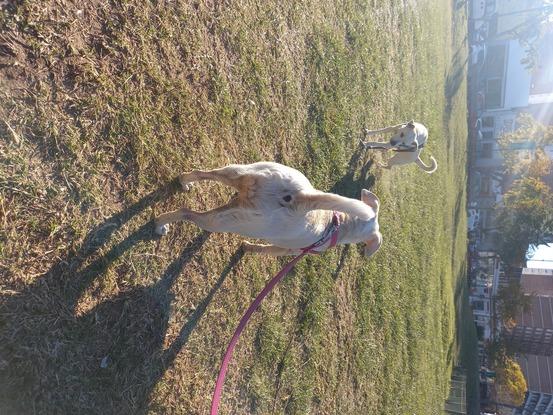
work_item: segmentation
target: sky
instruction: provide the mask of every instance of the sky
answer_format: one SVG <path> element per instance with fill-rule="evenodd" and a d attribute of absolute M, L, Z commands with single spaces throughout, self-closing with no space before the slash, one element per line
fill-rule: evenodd
<path fill-rule="evenodd" d="M 550 246 L 545 245 L 541 245 L 537 247 L 537 248 L 534 252 L 532 259 L 527 261 L 527 268 L 544 268 L 553 269 L 553 244 L 550 244 Z"/>

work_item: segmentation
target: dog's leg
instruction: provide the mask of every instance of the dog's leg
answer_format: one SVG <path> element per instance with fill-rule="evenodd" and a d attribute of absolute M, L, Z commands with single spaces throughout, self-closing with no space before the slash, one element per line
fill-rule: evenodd
<path fill-rule="evenodd" d="M 165 213 L 156 217 L 155 222 L 155 232 L 160 235 L 167 235 L 169 228 L 169 224 L 175 222 L 188 219 L 188 216 L 191 211 L 185 208 Z"/>
<path fill-rule="evenodd" d="M 396 146 L 392 146 L 389 142 L 365 142 L 361 141 L 361 142 L 365 149 L 372 149 L 389 150 L 395 147 Z"/>
<path fill-rule="evenodd" d="M 220 220 L 220 214 L 226 212 L 239 206 L 239 202 L 238 199 L 234 198 L 228 204 L 206 212 L 197 212 L 184 208 L 162 214 L 155 219 L 155 232 L 161 235 L 166 235 L 171 223 L 184 220 L 192 221 L 202 229 L 212 232 L 224 232 L 229 231 L 224 228 L 224 221 Z"/>
<path fill-rule="evenodd" d="M 388 164 L 384 164 L 378 161 L 377 160 L 377 164 L 380 168 L 391 169 L 392 166 Z"/>
<path fill-rule="evenodd" d="M 398 125 L 387 127 L 380 129 L 374 130 L 370 130 L 366 128 L 364 129 L 365 137 L 380 134 L 391 132 L 404 127 L 406 125 L 404 124 L 398 124 Z"/>
<path fill-rule="evenodd" d="M 182 186 L 186 190 L 194 182 L 204 180 L 208 180 L 217 181 L 241 191 L 244 189 L 244 179 L 247 175 L 239 173 L 239 166 L 227 166 L 222 168 L 210 170 L 195 170 L 190 172 L 184 173 L 179 176 L 179 180 Z"/>
<path fill-rule="evenodd" d="M 299 255 L 302 251 L 291 249 L 278 247 L 278 246 L 271 245 L 253 244 L 243 240 L 242 247 L 245 252 L 255 253 L 274 256 L 280 256 Z"/>

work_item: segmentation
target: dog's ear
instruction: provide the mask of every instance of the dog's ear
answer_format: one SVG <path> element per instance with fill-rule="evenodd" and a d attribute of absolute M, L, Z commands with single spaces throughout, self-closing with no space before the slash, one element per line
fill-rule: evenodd
<path fill-rule="evenodd" d="M 366 189 L 362 189 L 361 194 L 361 201 L 362 201 L 369 206 L 372 207 L 375 212 L 377 216 L 379 211 L 380 202 L 378 198 L 375 194 L 371 192 Z"/>
<path fill-rule="evenodd" d="M 415 122 L 414 120 L 410 120 L 407 125 L 409 128 L 414 129 L 415 127 Z"/>
<path fill-rule="evenodd" d="M 366 241 L 365 242 L 364 255 L 368 258 L 372 256 L 377 252 L 380 247 L 382 243 L 382 236 L 380 232 L 376 232 L 372 238 Z"/>

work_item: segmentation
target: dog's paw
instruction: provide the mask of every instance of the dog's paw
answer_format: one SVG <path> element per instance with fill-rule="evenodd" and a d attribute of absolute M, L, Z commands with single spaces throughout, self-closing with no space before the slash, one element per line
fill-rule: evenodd
<path fill-rule="evenodd" d="M 157 225 L 156 223 L 155 228 L 155 232 L 159 235 L 163 236 L 167 235 L 169 230 L 169 226 L 168 224 L 162 225 Z"/>
<path fill-rule="evenodd" d="M 187 182 L 184 176 L 185 175 L 180 175 L 178 179 L 179 179 L 179 182 L 183 191 L 189 191 L 192 189 L 193 185 L 193 183 L 189 182 Z"/>

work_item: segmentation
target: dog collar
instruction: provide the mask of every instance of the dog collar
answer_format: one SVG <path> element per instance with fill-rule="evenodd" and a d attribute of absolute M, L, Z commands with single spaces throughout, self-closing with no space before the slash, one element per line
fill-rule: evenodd
<path fill-rule="evenodd" d="M 317 251 L 313 250 L 324 245 L 330 241 L 328 248 L 332 248 L 336 245 L 338 237 L 338 232 L 340 225 L 340 217 L 337 211 L 333 211 L 332 222 L 328 225 L 320 239 L 308 247 L 302 249 L 303 252 L 310 253 L 320 253 Z"/>
<path fill-rule="evenodd" d="M 421 143 L 423 144 L 418 144 L 415 146 L 403 146 L 403 148 L 401 144 L 399 148 L 394 148 L 391 150 L 398 152 L 413 152 L 423 148 L 425 146 L 425 142 Z"/>

